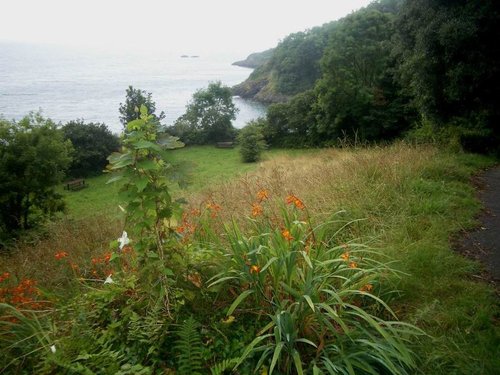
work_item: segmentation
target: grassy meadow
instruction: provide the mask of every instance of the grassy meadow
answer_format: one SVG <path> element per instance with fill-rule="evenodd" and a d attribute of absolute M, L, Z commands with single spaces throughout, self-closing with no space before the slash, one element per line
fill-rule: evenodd
<path fill-rule="evenodd" d="M 473 276 L 480 271 L 480 265 L 453 252 L 450 243 L 451 236 L 476 224 L 474 217 L 481 210 L 470 182 L 471 175 L 495 162 L 489 158 L 468 154 L 451 154 L 430 146 L 415 146 L 399 143 L 391 146 L 353 149 L 332 149 L 301 151 L 274 151 L 265 153 L 263 161 L 257 164 L 242 164 L 237 149 L 216 149 L 209 147 L 191 147 L 172 152 L 172 159 L 193 162 L 193 179 L 191 187 L 185 191 L 174 189 L 175 195 L 187 197 L 189 208 L 204 206 L 209 200 L 220 205 L 220 218 L 213 226 L 219 226 L 231 220 L 240 221 L 250 216 L 257 191 L 267 189 L 272 199 L 282 201 L 289 193 L 301 198 L 315 226 L 325 222 L 335 213 L 344 220 L 362 219 L 350 227 L 349 235 L 369 244 L 394 261 L 392 266 L 401 272 L 399 277 L 387 278 L 396 291 L 388 302 L 401 319 L 416 325 L 428 334 L 410 345 L 417 355 L 419 374 L 494 374 L 500 367 L 500 336 L 498 300 L 493 289 Z M 0 273 L 7 270 L 19 280 L 27 277 L 37 280 L 40 288 L 55 295 L 67 296 L 73 292 L 66 287 L 73 275 L 71 270 L 62 267 L 53 256 L 57 252 L 66 251 L 76 267 L 88 267 L 90 259 L 106 250 L 110 241 L 118 238 L 123 226 L 118 211 L 117 185 L 106 185 L 107 175 L 88 179 L 89 187 L 76 192 L 64 192 L 68 208 L 67 215 L 56 222 L 47 225 L 43 236 L 37 240 L 19 244 L 10 255 L 0 257 Z"/>

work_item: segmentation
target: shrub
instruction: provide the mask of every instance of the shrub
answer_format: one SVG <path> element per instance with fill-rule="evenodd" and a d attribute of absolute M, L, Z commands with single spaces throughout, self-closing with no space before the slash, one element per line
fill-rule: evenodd
<path fill-rule="evenodd" d="M 99 174 L 103 171 L 107 164 L 107 158 L 111 153 L 119 150 L 120 144 L 119 138 L 108 129 L 105 124 L 91 123 L 86 123 L 82 120 L 76 120 L 67 123 L 62 129 L 64 134 L 65 139 L 69 139 L 74 146 L 73 160 L 69 168 L 68 174 L 74 177 L 86 177 Z"/>
<path fill-rule="evenodd" d="M 240 152 L 243 162 L 255 162 L 259 160 L 262 152 L 266 146 L 262 132 L 261 126 L 259 120 L 248 123 L 240 132 L 238 138 L 241 147 Z"/>

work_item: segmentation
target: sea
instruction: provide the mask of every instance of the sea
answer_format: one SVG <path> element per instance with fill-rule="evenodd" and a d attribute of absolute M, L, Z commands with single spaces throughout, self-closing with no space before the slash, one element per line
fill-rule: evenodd
<path fill-rule="evenodd" d="M 62 124 L 72 120 L 81 119 L 87 122 L 105 123 L 109 129 L 115 133 L 121 133 L 122 127 L 119 118 L 119 104 L 125 101 L 125 92 L 128 86 L 151 93 L 156 105 L 157 113 L 164 111 L 167 117 L 162 122 L 166 125 L 170 125 L 185 112 L 185 108 L 196 91 L 207 87 L 210 82 L 221 81 L 224 85 L 232 86 L 245 80 L 251 74 L 251 69 L 231 65 L 233 61 L 241 60 L 247 56 L 235 56 L 230 53 L 208 54 L 203 55 L 171 53 L 167 51 L 113 51 L 40 44 L 8 43 L 0 41 L 0 116 L 9 120 L 19 120 L 32 111 L 41 111 L 43 116 Z M 250 121 L 266 114 L 266 107 L 262 104 L 233 96 L 233 101 L 238 109 L 237 117 L 233 124 L 236 128 L 241 128 Z"/>

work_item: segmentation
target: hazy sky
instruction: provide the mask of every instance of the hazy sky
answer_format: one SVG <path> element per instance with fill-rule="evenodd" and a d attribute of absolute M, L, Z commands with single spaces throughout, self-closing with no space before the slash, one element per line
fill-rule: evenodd
<path fill-rule="evenodd" d="M 172 0 L 8 0 L 2 2 L 2 20 L 0 24 L 0 41 L 40 42 L 71 45 L 127 49 L 163 49 L 178 53 L 199 54 L 206 52 L 222 52 L 230 50 L 244 55 L 272 47 L 289 33 L 303 30 L 341 17 L 372 2 L 369 0 Z"/>

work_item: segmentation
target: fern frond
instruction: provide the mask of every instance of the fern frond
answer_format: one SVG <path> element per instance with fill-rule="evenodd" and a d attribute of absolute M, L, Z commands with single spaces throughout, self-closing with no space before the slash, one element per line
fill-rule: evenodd
<path fill-rule="evenodd" d="M 192 316 L 182 324 L 177 332 L 178 339 L 175 343 L 175 350 L 179 352 L 178 363 L 178 371 L 179 375 L 192 375 L 199 374 L 202 369 L 202 346 L 203 346 L 199 332 L 198 333 L 199 324 Z"/>
<path fill-rule="evenodd" d="M 226 359 L 216 364 L 210 369 L 212 375 L 220 375 L 229 374 L 233 373 L 233 369 L 236 364 L 238 363 L 238 358 L 234 358 L 230 359 Z"/>

